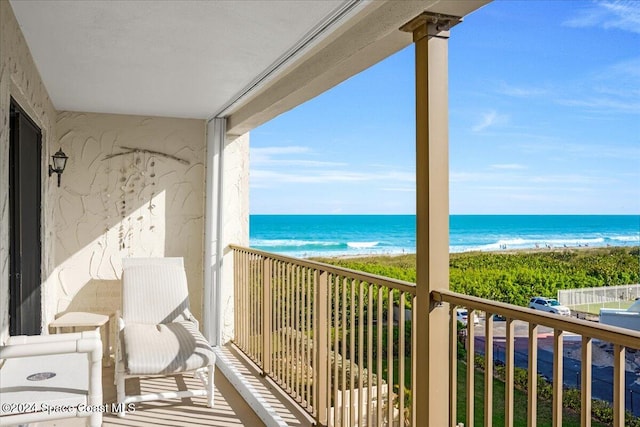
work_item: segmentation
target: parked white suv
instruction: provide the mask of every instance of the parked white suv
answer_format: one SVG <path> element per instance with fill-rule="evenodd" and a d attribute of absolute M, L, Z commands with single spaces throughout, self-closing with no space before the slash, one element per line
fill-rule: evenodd
<path fill-rule="evenodd" d="M 465 326 L 467 325 L 468 321 L 468 313 L 467 309 L 462 308 L 458 308 L 456 311 L 457 316 L 457 320 L 463 324 Z M 474 312 L 474 325 L 478 325 L 479 323 L 479 319 L 477 313 Z"/>
<path fill-rule="evenodd" d="M 528 306 L 530 308 L 548 312 L 562 315 L 567 316 L 571 315 L 570 309 L 567 307 L 560 304 L 557 300 L 552 298 L 538 297 L 531 298 Z"/>

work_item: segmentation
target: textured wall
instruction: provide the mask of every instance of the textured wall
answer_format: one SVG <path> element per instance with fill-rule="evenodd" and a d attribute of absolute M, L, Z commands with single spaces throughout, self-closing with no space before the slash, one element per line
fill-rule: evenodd
<path fill-rule="evenodd" d="M 225 144 L 223 184 L 223 204 L 225 208 L 223 214 L 223 247 L 224 252 L 222 280 L 223 286 L 221 292 L 222 322 L 222 341 L 226 342 L 233 338 L 234 326 L 234 311 L 233 254 L 226 249 L 229 244 L 235 244 L 249 247 L 249 132 L 234 139 L 228 139 Z"/>
<path fill-rule="evenodd" d="M 42 198 L 42 270 L 43 332 L 57 313 L 68 310 L 78 310 L 111 313 L 120 305 L 120 282 L 121 258 L 128 256 L 184 256 L 186 264 L 193 312 L 201 319 L 202 299 L 205 131 L 205 121 L 64 112 L 56 113 L 7 0 L 0 1 L 0 342 L 8 336 L 9 265 L 8 250 L 8 197 L 9 109 L 10 97 L 14 98 L 42 130 L 43 140 L 42 166 L 43 187 Z M 225 149 L 224 194 L 224 248 L 228 243 L 248 244 L 249 187 L 248 182 L 249 138 L 247 134 L 228 141 Z M 233 258 L 226 254 L 223 275 L 224 336 L 228 340 L 233 332 Z M 47 172 L 50 157 L 61 146 L 70 158 L 62 179 L 62 186 L 57 189 L 55 177 L 49 178 Z M 140 153 L 104 160 L 105 156 L 123 151 L 122 146 L 159 151 L 189 161 L 188 165 L 163 156 Z"/>
<path fill-rule="evenodd" d="M 62 176 L 62 188 L 56 194 L 54 206 L 55 226 L 55 280 L 58 291 L 56 311 L 87 311 L 112 314 L 120 305 L 121 259 L 125 257 L 168 256 L 184 257 L 190 291 L 192 311 L 200 320 L 202 307 L 204 204 L 205 121 L 101 114 L 60 112 L 56 127 L 60 146 L 69 156 L 67 168 Z M 168 155 L 138 152 L 106 158 L 128 150 L 123 147 L 151 150 Z"/>
<path fill-rule="evenodd" d="M 55 290 L 49 283 L 48 278 L 53 266 L 51 230 L 52 218 L 50 200 L 56 189 L 48 178 L 46 171 L 55 135 L 54 129 L 56 113 L 41 79 L 8 1 L 0 0 L 0 342 L 8 336 L 9 321 L 8 316 L 9 288 L 9 240 L 8 236 L 9 214 L 8 210 L 9 132 L 9 109 L 11 96 L 15 99 L 41 129 L 43 138 L 42 167 L 43 186 L 42 199 L 42 236 L 43 246 L 42 267 L 43 287 L 42 291 L 43 311 L 43 322 L 53 314 Z"/>

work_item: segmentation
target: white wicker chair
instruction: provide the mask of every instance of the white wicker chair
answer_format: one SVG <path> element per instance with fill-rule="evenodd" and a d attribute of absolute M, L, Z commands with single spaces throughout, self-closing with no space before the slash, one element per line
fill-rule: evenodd
<path fill-rule="evenodd" d="M 198 323 L 189 310 L 188 289 L 182 258 L 130 258 L 123 260 L 122 293 L 122 314 L 118 319 L 119 335 L 117 342 L 115 380 L 120 408 L 125 408 L 129 403 L 199 396 L 207 396 L 207 406 L 213 407 L 213 384 L 215 364 L 215 353 L 198 328 Z M 202 381 L 205 388 L 198 390 L 186 390 L 127 396 L 125 392 L 125 380 L 132 377 L 167 376 L 193 371 Z M 118 416 L 124 416 L 124 412 L 120 412 Z"/>
<path fill-rule="evenodd" d="M 102 425 L 102 345 L 98 331 L 53 335 L 21 336 L 10 337 L 6 345 L 0 346 L 0 401 L 2 405 L 0 412 L 0 426 L 16 425 L 74 417 L 86 417 L 87 425 L 97 427 Z"/>

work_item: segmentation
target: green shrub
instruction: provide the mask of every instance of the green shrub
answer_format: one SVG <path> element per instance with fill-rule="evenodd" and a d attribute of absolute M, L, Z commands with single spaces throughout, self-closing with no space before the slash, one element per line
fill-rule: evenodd
<path fill-rule="evenodd" d="M 539 296 L 555 297 L 558 290 L 563 289 L 622 285 L 640 282 L 640 247 L 619 247 L 615 248 L 596 248 L 577 250 L 499 253 L 489 253 L 479 252 L 450 254 L 449 269 L 451 290 L 470 295 L 518 305 L 525 306 L 531 296 Z M 318 259 L 323 262 L 365 272 L 415 283 L 416 277 L 416 255 L 404 255 L 402 256 L 377 256 L 352 259 Z M 394 300 L 398 297 L 394 293 Z M 406 308 L 410 308 L 409 301 Z"/>

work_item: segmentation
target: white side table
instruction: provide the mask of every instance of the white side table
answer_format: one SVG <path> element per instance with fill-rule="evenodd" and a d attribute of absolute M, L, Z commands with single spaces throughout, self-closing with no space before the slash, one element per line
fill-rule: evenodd
<path fill-rule="evenodd" d="M 49 326 L 56 329 L 56 333 L 60 333 L 62 328 L 72 328 L 72 332 L 76 332 L 77 328 L 92 328 L 100 332 L 100 328 L 105 326 L 106 345 L 103 346 L 103 356 L 106 360 L 106 366 L 110 366 L 110 339 L 109 316 L 100 314 L 84 312 L 67 312 L 50 323 Z"/>

